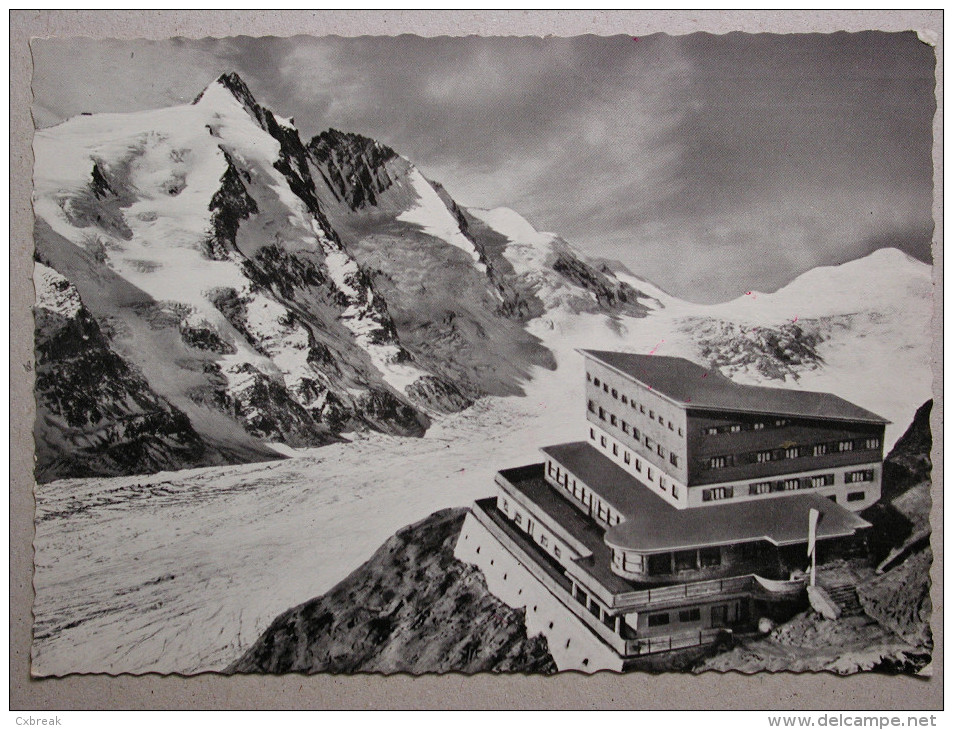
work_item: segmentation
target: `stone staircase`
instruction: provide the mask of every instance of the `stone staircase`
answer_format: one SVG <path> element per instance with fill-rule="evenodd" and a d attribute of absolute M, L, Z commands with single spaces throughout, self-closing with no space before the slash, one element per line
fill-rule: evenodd
<path fill-rule="evenodd" d="M 851 584 L 830 585 L 824 584 L 822 586 L 829 597 L 839 608 L 841 617 L 857 616 L 864 613 L 863 608 L 859 601 L 855 586 Z"/>

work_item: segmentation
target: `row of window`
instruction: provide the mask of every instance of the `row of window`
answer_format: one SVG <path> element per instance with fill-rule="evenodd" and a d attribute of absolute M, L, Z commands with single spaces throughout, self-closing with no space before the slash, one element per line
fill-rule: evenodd
<path fill-rule="evenodd" d="M 519 511 L 515 511 L 513 518 L 515 524 L 522 527 L 523 517 Z M 547 535 L 541 533 L 539 539 L 539 543 L 542 547 L 547 548 L 549 544 L 549 540 Z M 527 532 L 532 538 L 535 524 L 531 518 L 527 518 Z M 553 555 L 557 558 L 561 558 L 561 551 L 558 545 L 554 544 L 552 549 Z M 508 500 L 502 499 L 502 508 L 504 513 L 508 514 L 509 508 Z"/>
<path fill-rule="evenodd" d="M 851 439 L 807 445 L 790 445 L 785 447 L 738 454 L 721 455 L 709 457 L 705 463 L 708 469 L 717 469 L 746 464 L 763 463 L 788 459 L 822 456 L 831 453 L 843 453 L 858 450 L 880 449 L 880 438 L 866 438 L 864 439 Z"/>
<path fill-rule="evenodd" d="M 649 555 L 645 556 L 620 550 L 613 555 L 617 564 L 621 561 L 621 567 L 628 572 L 646 573 L 653 576 L 669 575 L 675 572 L 696 570 L 720 566 L 722 561 L 720 548 L 716 547 L 705 548 Z"/>
<path fill-rule="evenodd" d="M 616 415 L 606 412 L 604 408 L 598 406 L 598 416 L 601 420 L 606 421 L 608 415 L 608 421 L 612 426 L 620 428 L 625 434 L 630 435 L 637 441 L 643 441 L 643 436 L 637 427 L 629 424 L 624 420 L 617 419 Z M 678 466 L 679 460 L 678 455 L 672 452 L 668 452 L 661 444 L 658 444 L 645 434 L 644 439 L 645 447 L 651 450 L 655 448 L 656 453 L 663 458 L 668 454 L 670 463 L 674 466 Z M 588 406 L 590 411 L 596 413 L 596 408 L 594 402 L 590 400 Z"/>
<path fill-rule="evenodd" d="M 777 492 L 833 486 L 835 479 L 834 474 L 824 474 L 805 477 L 796 477 L 773 481 L 760 481 L 748 485 L 748 495 L 760 495 Z M 736 486 L 723 486 L 702 490 L 702 501 L 707 502 L 734 498 Z M 869 482 L 874 480 L 874 473 L 873 469 L 869 469 L 845 473 L 845 484 Z M 863 492 L 849 493 L 846 501 L 861 501 L 865 498 Z"/>
<path fill-rule="evenodd" d="M 634 456 L 627 449 L 621 449 L 622 458 L 625 465 L 632 465 L 633 459 L 634 458 L 635 471 L 641 474 L 643 470 L 642 460 Z M 659 485 L 662 490 L 667 491 L 671 486 L 671 493 L 673 497 L 677 498 L 679 494 L 678 484 L 672 482 L 670 483 L 663 474 L 660 474 L 658 480 Z M 652 466 L 647 465 L 645 471 L 646 478 L 651 482 L 655 482 L 655 473 Z M 620 453 L 620 448 L 618 444 L 613 442 L 611 449 L 613 456 L 619 457 Z M 608 441 L 606 436 L 599 436 L 599 443 L 603 449 L 608 449 Z M 596 434 L 594 429 L 590 427 L 590 439 L 596 442 Z M 677 459 L 671 463 L 677 464 Z"/>
<path fill-rule="evenodd" d="M 592 514 L 594 493 L 582 485 L 578 485 L 575 478 L 571 478 L 568 472 L 562 471 L 561 467 L 555 465 L 550 460 L 547 464 L 548 474 L 559 484 L 563 486 L 575 499 L 587 507 L 588 511 Z M 621 523 L 621 515 L 613 510 L 595 495 L 596 509 L 596 515 L 601 521 L 610 526 Z"/>
<path fill-rule="evenodd" d="M 619 401 L 623 404 L 630 405 L 632 409 L 636 409 L 642 414 L 647 414 L 650 420 L 657 420 L 660 425 L 667 425 L 668 430 L 675 431 L 676 428 L 672 421 L 665 419 L 660 413 L 657 417 L 654 409 L 650 408 L 647 410 L 645 405 L 637 403 L 634 399 L 630 399 L 628 395 L 624 394 L 620 394 L 616 388 L 610 388 L 609 384 L 601 381 L 598 377 L 594 377 L 587 371 L 587 380 L 593 383 L 595 387 L 602 387 L 603 391 Z M 680 427 L 677 428 L 678 435 L 683 436 L 683 429 Z"/>
<path fill-rule="evenodd" d="M 616 622 L 616 617 L 611 615 L 605 610 L 579 586 L 574 586 L 574 596 L 577 602 L 586 607 L 593 616 L 602 621 L 605 626 L 610 629 L 615 630 Z"/>
<path fill-rule="evenodd" d="M 753 430 L 756 431 L 768 428 L 781 428 L 791 424 L 791 419 L 785 418 L 778 418 L 755 422 L 726 424 L 704 427 L 701 430 L 704 435 L 714 435 L 728 433 L 736 433 Z"/>
<path fill-rule="evenodd" d="M 723 627 L 739 619 L 740 613 L 738 605 L 723 604 L 710 607 L 712 627 Z M 678 611 L 678 621 L 682 623 L 697 622 L 701 620 L 701 608 L 685 608 Z M 672 613 L 668 612 L 660 613 L 650 614 L 647 618 L 647 624 L 649 628 L 670 625 Z"/>

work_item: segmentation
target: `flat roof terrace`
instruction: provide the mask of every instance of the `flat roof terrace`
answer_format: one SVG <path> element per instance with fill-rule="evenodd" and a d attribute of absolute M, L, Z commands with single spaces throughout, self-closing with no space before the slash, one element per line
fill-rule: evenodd
<path fill-rule="evenodd" d="M 809 512 L 812 507 L 820 512 L 816 535 L 820 540 L 849 536 L 871 524 L 832 501 L 815 493 L 798 493 L 748 501 L 717 503 L 713 505 L 680 510 L 669 504 L 636 478 L 585 441 L 543 447 L 542 451 L 584 482 L 587 488 L 601 496 L 623 514 L 624 521 L 605 530 L 604 541 L 607 545 L 646 554 L 765 540 L 779 547 L 807 542 Z M 566 508 L 576 512 L 568 503 Z"/>
<path fill-rule="evenodd" d="M 581 558 L 574 561 L 583 570 L 612 593 L 622 593 L 644 587 L 640 584 L 625 580 L 611 571 L 610 567 L 612 559 L 611 551 L 604 541 L 604 531 L 595 520 L 589 518 L 574 507 L 545 480 L 543 463 L 499 471 L 499 475 L 513 488 L 528 499 L 551 520 L 557 523 L 588 549 L 592 553 L 591 557 Z"/>

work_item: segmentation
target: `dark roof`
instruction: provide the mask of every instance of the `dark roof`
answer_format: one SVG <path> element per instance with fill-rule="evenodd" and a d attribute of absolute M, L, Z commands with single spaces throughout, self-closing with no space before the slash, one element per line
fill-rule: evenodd
<path fill-rule="evenodd" d="M 659 496 L 651 489 L 586 442 L 573 442 L 542 448 L 543 452 L 552 457 L 623 514 L 626 521 L 607 529 L 604 542 L 612 546 L 645 552 L 663 551 L 765 540 L 777 545 L 807 543 L 808 512 L 813 506 L 822 514 L 818 524 L 818 539 L 824 539 L 851 535 L 857 530 L 871 525 L 854 513 L 815 493 L 799 493 L 678 510 Z"/>
<path fill-rule="evenodd" d="M 866 422 L 884 424 L 890 422 L 878 415 L 830 393 L 737 384 L 716 370 L 709 370 L 683 358 L 653 355 L 642 355 L 610 351 L 578 350 L 583 354 L 631 377 L 688 409 L 711 410 L 784 415 L 810 418 Z"/>

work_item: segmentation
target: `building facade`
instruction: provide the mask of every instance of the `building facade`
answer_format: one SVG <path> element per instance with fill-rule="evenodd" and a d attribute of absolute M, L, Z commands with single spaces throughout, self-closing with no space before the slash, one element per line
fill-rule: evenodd
<path fill-rule="evenodd" d="M 709 643 L 728 631 L 750 629 L 762 615 L 772 615 L 803 595 L 804 582 L 790 577 L 807 566 L 808 516 L 813 509 L 819 514 L 816 535 L 819 560 L 862 550 L 867 523 L 856 513 L 880 499 L 885 419 L 831 394 L 738 385 L 719 374 L 681 359 L 584 350 L 587 440 L 542 447 L 543 463 L 498 472 L 496 497 L 476 502 L 458 543 L 458 554 L 488 571 L 514 557 L 524 581 L 531 574 L 534 591 L 544 587 L 565 608 L 565 614 L 621 664 L 638 656 Z"/>

